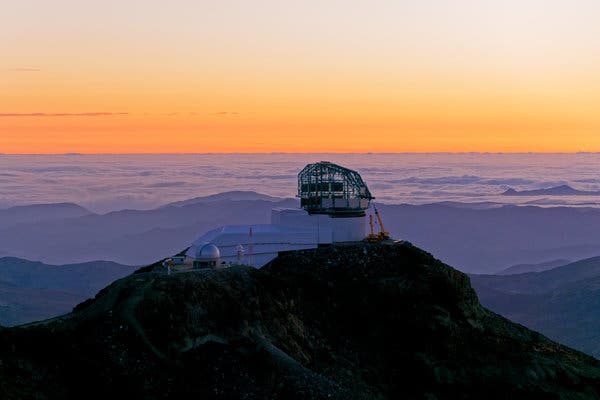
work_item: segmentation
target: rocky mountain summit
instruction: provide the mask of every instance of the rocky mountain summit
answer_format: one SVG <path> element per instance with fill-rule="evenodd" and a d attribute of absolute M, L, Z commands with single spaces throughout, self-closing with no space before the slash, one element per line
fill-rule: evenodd
<path fill-rule="evenodd" d="M 421 398 L 433 399 L 472 398 L 586 399 L 600 396 L 600 361 L 554 342 L 481 307 L 468 277 L 408 243 L 389 243 L 370 244 L 360 243 L 285 253 L 260 270 L 242 266 L 218 270 L 209 269 L 168 275 L 152 266 L 112 284 L 62 319 L 0 330 L 0 397 L 4 399 L 125 398 L 320 399 L 374 399 Z"/>

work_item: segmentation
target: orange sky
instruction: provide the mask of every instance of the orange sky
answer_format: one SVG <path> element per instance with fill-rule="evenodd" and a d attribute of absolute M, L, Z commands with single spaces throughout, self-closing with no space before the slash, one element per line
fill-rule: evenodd
<path fill-rule="evenodd" d="M 0 153 L 124 152 L 253 152 L 534 151 L 600 151 L 600 26 L 596 20 L 600 7 L 596 1 L 471 1 L 467 0 L 377 1 L 282 2 L 273 0 L 205 2 L 189 1 L 105 1 L 92 6 L 84 2 L 62 0 L 54 2 L 22 1 L 4 6 L 0 23 L 0 49 Z"/>

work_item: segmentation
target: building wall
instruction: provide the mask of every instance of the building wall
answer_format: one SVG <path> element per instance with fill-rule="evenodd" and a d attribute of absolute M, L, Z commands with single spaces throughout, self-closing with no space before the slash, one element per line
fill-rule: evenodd
<path fill-rule="evenodd" d="M 327 215 L 309 215 L 306 211 L 298 209 L 273 209 L 271 225 L 229 225 L 211 230 L 196 240 L 186 254 L 189 260 L 193 262 L 196 252 L 196 248 L 207 243 L 212 243 L 219 248 L 221 256 L 220 262 L 235 263 L 237 259 L 237 251 L 239 244 L 244 247 L 244 255 L 241 262 L 260 268 L 277 256 L 278 252 L 316 248 L 320 244 L 327 244 L 339 242 L 358 241 L 363 240 L 366 235 L 366 217 L 332 218 Z M 253 234 L 249 235 L 252 227 Z"/>
<path fill-rule="evenodd" d="M 333 218 L 327 215 L 309 215 L 306 211 L 298 209 L 272 209 L 271 223 L 275 225 L 280 225 L 301 228 L 307 228 L 313 230 L 316 234 L 318 243 L 322 244 L 351 241 L 359 241 L 364 239 L 366 235 L 366 217 Z"/>
<path fill-rule="evenodd" d="M 337 242 L 360 241 L 364 239 L 366 235 L 366 217 L 339 218 L 330 218 L 332 226 L 332 242 Z"/>
<path fill-rule="evenodd" d="M 241 262 L 257 267 L 261 267 L 277 256 L 278 252 L 283 251 L 298 250 L 316 248 L 318 244 L 318 236 L 316 231 L 307 227 L 293 226 L 285 226 L 278 224 L 266 225 L 259 224 L 255 225 L 228 225 L 209 231 L 194 242 L 186 254 L 191 260 L 195 257 L 196 249 L 207 243 L 212 243 L 219 248 L 221 256 L 220 261 L 231 263 L 238 261 L 238 246 L 243 245 L 244 253 Z M 254 232 L 250 236 L 250 228 Z"/>

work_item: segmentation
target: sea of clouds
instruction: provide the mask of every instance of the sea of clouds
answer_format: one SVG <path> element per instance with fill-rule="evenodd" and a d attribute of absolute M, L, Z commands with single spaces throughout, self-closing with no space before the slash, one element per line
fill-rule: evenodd
<path fill-rule="evenodd" d="M 0 155 L 0 208 L 30 204 L 66 202 L 76 203 L 98 213 L 124 209 L 150 209 L 170 202 L 234 190 L 250 190 L 277 197 L 295 197 L 297 188 L 297 173 L 308 163 L 324 160 L 339 163 L 360 172 L 379 202 L 420 204 L 443 201 L 472 202 L 494 201 L 494 202 L 543 205 L 600 206 L 600 196 L 577 196 L 529 198 L 500 196 L 509 186 L 518 190 L 540 189 L 566 184 L 580 190 L 600 191 L 600 154 L 591 153 L 571 154 L 485 154 L 475 153 L 437 154 L 226 154 L 108 155 Z"/>

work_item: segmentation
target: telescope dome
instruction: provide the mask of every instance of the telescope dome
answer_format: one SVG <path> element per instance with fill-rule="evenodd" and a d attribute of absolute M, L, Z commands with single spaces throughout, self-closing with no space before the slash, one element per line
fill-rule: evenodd
<path fill-rule="evenodd" d="M 217 260 L 221 257 L 219 248 L 215 244 L 209 243 L 197 248 L 196 255 L 196 260 Z"/>
<path fill-rule="evenodd" d="M 356 171 L 325 161 L 307 165 L 298 175 L 298 196 L 301 200 L 301 207 L 311 214 L 324 214 L 336 217 L 365 217 L 365 210 L 369 208 L 371 200 L 374 199 L 364 181 Z"/>

